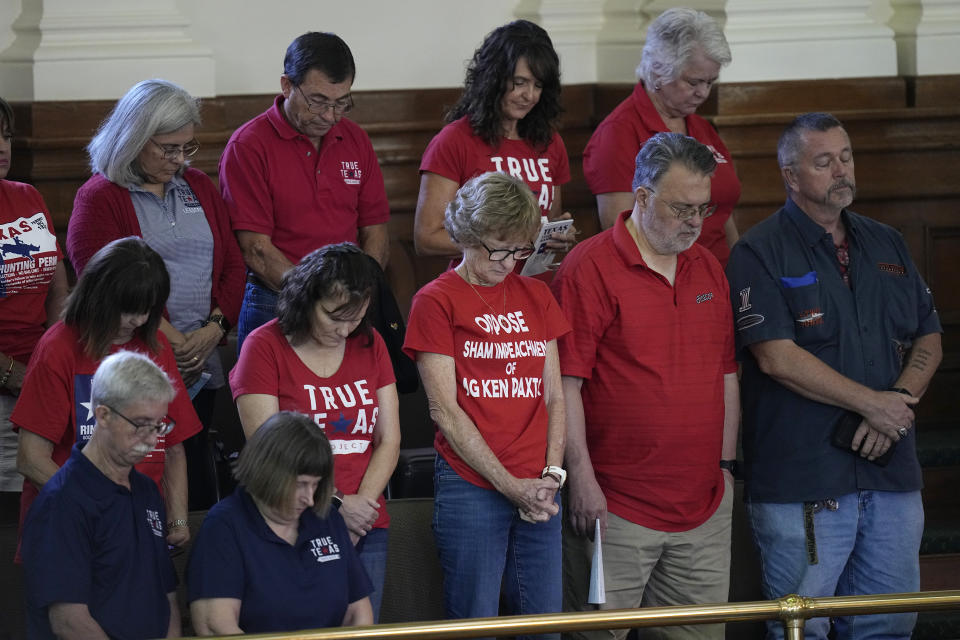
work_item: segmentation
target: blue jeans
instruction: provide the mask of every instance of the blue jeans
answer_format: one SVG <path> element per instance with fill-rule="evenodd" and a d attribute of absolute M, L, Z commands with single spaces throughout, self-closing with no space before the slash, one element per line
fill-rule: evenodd
<path fill-rule="evenodd" d="M 373 609 L 374 623 L 378 623 L 383 591 L 386 567 L 388 540 L 388 528 L 374 528 L 358 541 L 357 549 L 361 563 L 366 571 L 368 576 L 373 584 L 374 590 L 369 597 Z"/>
<path fill-rule="evenodd" d="M 561 571 L 561 514 L 544 523 L 528 523 L 519 517 L 516 507 L 504 496 L 495 490 L 478 487 L 461 478 L 439 454 L 435 464 L 435 492 L 433 530 L 444 575 L 444 595 L 447 618 L 492 617 L 498 616 L 501 585 L 512 614 L 530 614 L 560 612 L 562 604 Z M 544 634 L 519 638 L 558 638 L 560 634 Z"/>
<path fill-rule="evenodd" d="M 237 327 L 237 351 L 239 355 L 244 340 L 248 334 L 260 326 L 275 318 L 278 294 L 270 289 L 252 283 L 248 281 L 245 286 L 245 291 Z"/>
<path fill-rule="evenodd" d="M 920 586 L 918 553 L 924 524 L 924 517 L 920 492 L 862 491 L 836 497 L 838 508 L 832 511 L 825 507 L 813 513 L 813 536 L 815 540 L 816 563 L 812 564 L 808 554 L 803 503 L 769 503 L 747 502 L 746 506 L 756 544 L 760 555 L 764 595 L 771 600 L 793 593 L 809 597 L 856 595 L 918 591 Z M 916 613 L 842 617 L 834 620 L 837 640 L 892 639 L 909 638 L 916 621 Z M 806 621 L 805 638 L 826 639 L 830 624 L 828 618 L 815 618 Z M 784 631 L 780 622 L 767 622 L 767 639 L 782 639 Z"/>

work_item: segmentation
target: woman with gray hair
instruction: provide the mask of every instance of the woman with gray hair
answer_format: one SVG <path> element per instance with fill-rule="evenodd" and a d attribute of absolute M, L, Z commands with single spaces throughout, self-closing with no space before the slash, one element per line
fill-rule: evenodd
<path fill-rule="evenodd" d="M 417 363 L 436 426 L 435 502 L 433 528 L 443 570 L 446 614 L 451 618 L 497 616 L 502 583 L 512 614 L 533 614 L 561 610 L 561 524 L 558 492 L 567 477 L 562 467 L 565 438 L 564 415 L 556 340 L 570 328 L 545 283 L 513 273 L 516 262 L 531 255 L 541 213 L 533 193 L 521 179 L 491 171 L 465 182 L 445 211 L 445 227 L 463 254 L 460 264 L 421 289 L 413 299 L 404 349 Z"/>
<path fill-rule="evenodd" d="M 717 206 L 715 214 L 704 222 L 699 242 L 707 248 L 725 265 L 731 248 L 739 238 L 732 212 L 740 197 L 741 187 L 734 168 L 731 155 L 711 124 L 696 114 L 697 109 L 706 101 L 722 67 L 731 62 L 730 49 L 719 25 L 705 12 L 679 7 L 666 10 L 650 24 L 637 73 L 639 81 L 631 95 L 621 103 L 600 123 L 587 144 L 583 158 L 584 174 L 591 191 L 596 197 L 601 226 L 608 229 L 623 211 L 633 208 L 634 194 L 631 188 L 636 155 L 647 139 L 660 132 L 675 132 L 691 136 L 712 150 L 719 166 L 712 179 L 712 200 Z"/>
<path fill-rule="evenodd" d="M 141 236 L 163 259 L 171 278 L 170 294 L 160 328 L 173 347 L 179 369 L 206 431 L 212 422 L 215 390 L 225 385 L 225 377 L 216 348 L 238 316 L 246 272 L 220 193 L 208 176 L 188 164 L 200 148 L 194 130 L 200 123 L 199 102 L 178 85 L 158 78 L 137 83 L 119 100 L 87 147 L 94 175 L 78 190 L 68 228 L 67 251 L 79 276 L 94 252 L 118 237 Z M 195 508 L 206 508 L 214 499 L 204 436 L 187 447 L 191 466 L 191 494 Z"/>

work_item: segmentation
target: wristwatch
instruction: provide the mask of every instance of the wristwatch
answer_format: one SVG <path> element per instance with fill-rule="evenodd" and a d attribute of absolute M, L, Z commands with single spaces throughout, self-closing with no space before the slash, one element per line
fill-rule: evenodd
<path fill-rule="evenodd" d="M 567 474 L 566 470 L 561 467 L 553 465 L 549 465 L 543 468 L 540 478 L 544 478 L 548 476 L 552 477 L 557 480 L 559 484 L 559 488 L 562 488 L 566 482 Z"/>
<path fill-rule="evenodd" d="M 207 320 L 204 323 L 204 327 L 208 324 L 213 323 L 217 324 L 225 336 L 229 332 L 230 326 L 223 314 L 218 313 L 209 316 Z"/>
<path fill-rule="evenodd" d="M 734 478 L 739 477 L 739 465 L 737 459 L 731 459 L 727 460 L 720 460 L 719 465 L 721 469 L 725 469 L 729 471 Z"/>
<path fill-rule="evenodd" d="M 343 492 L 335 488 L 332 497 L 332 503 L 335 509 L 339 510 L 343 503 L 343 499 L 344 495 Z"/>

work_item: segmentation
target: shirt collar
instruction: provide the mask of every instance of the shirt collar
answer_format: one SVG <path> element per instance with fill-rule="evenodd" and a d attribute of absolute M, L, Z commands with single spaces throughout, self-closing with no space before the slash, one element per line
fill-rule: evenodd
<path fill-rule="evenodd" d="M 257 536 L 268 542 L 289 546 L 287 542 L 283 540 L 271 529 L 250 495 L 243 486 L 238 486 L 235 490 L 240 500 L 246 519 Z M 304 537 L 307 528 L 305 519 L 314 513 L 308 509 L 302 513 L 299 519 L 297 545 L 301 542 Z"/>
<path fill-rule="evenodd" d="M 285 100 L 284 94 L 279 94 L 275 99 L 273 106 L 267 111 L 267 118 L 280 138 L 288 140 L 299 138 L 308 139 L 303 134 L 290 124 L 283 111 L 283 104 Z M 321 146 L 324 146 L 335 140 L 339 141 L 342 137 L 339 132 L 340 122 L 337 122 L 324 136 Z"/>
<path fill-rule="evenodd" d="M 827 234 L 826 230 L 806 214 L 792 199 L 788 197 L 784 206 L 785 215 L 792 221 L 799 231 L 805 243 L 809 246 L 813 246 L 821 242 Z M 858 231 L 857 219 L 845 208 L 841 213 L 841 218 L 847 232 L 855 238 Z"/>
<path fill-rule="evenodd" d="M 84 493 L 93 498 L 103 498 L 118 493 L 129 493 L 129 489 L 115 482 L 109 478 L 86 456 L 82 452 L 82 447 L 85 443 L 75 444 L 71 451 L 72 464 L 77 465 L 81 471 L 79 477 L 84 489 Z M 131 477 L 130 481 L 132 486 L 133 467 L 129 473 Z"/>
<path fill-rule="evenodd" d="M 648 95 L 642 82 L 638 82 L 635 86 L 632 95 L 635 109 L 647 130 L 654 132 L 670 132 Z"/>

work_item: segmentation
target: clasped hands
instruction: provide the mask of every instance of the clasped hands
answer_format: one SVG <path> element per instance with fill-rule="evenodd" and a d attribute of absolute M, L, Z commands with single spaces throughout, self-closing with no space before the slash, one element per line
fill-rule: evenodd
<path fill-rule="evenodd" d="M 915 416 L 912 407 L 919 402 L 919 398 L 894 391 L 881 391 L 876 393 L 875 402 L 869 411 L 863 414 L 864 418 L 853 437 L 851 448 L 862 456 L 871 461 L 883 455 L 894 443 L 899 441 L 914 424 Z"/>
<path fill-rule="evenodd" d="M 339 512 L 343 518 L 347 526 L 352 545 L 356 545 L 360 538 L 365 536 L 371 530 L 379 515 L 379 502 L 357 494 L 343 495 Z"/>
<path fill-rule="evenodd" d="M 555 496 L 559 488 L 559 482 L 554 478 L 549 476 L 544 478 L 517 478 L 508 498 L 517 507 L 520 517 L 530 523 L 545 522 L 559 513 L 559 507 L 555 501 Z"/>

